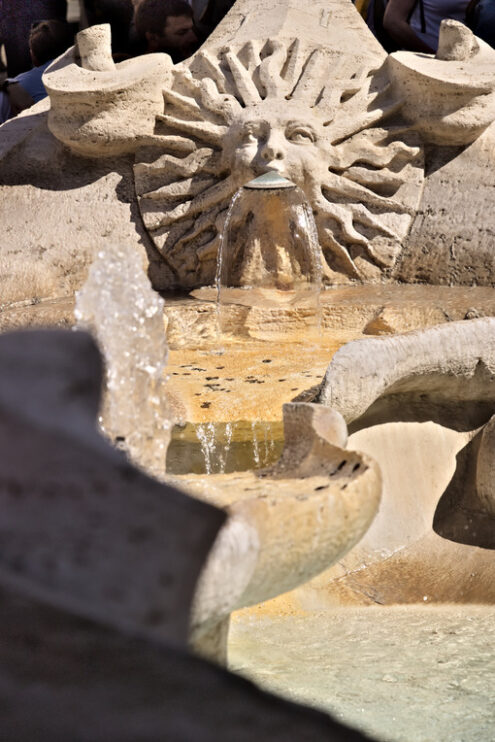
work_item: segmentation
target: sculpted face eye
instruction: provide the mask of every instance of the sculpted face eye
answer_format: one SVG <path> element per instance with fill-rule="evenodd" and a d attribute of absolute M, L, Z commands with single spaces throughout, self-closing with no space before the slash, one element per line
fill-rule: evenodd
<path fill-rule="evenodd" d="M 316 140 L 316 136 L 313 130 L 308 126 L 303 126 L 299 125 L 289 127 L 286 131 L 286 137 L 288 141 L 301 144 L 314 143 Z"/>
<path fill-rule="evenodd" d="M 249 145 L 257 143 L 261 136 L 259 129 L 255 124 L 251 124 L 244 127 L 241 134 L 240 141 L 241 145 Z"/>

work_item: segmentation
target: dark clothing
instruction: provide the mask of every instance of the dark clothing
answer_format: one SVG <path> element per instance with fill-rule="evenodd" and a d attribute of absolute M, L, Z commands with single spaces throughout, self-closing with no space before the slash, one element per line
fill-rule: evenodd
<path fill-rule="evenodd" d="M 483 40 L 495 49 L 495 0 L 480 0 L 475 6 L 473 12 L 472 22 L 469 24 L 475 35 Z"/>
<path fill-rule="evenodd" d="M 67 9 L 66 0 L 0 0 L 0 43 L 4 43 L 7 59 L 7 67 L 9 78 L 31 69 L 32 65 L 29 49 L 29 35 L 32 23 L 36 21 L 55 19 L 65 21 Z"/>

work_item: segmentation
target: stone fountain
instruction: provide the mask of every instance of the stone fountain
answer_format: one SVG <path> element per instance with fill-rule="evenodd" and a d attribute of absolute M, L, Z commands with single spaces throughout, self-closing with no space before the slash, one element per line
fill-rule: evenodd
<path fill-rule="evenodd" d="M 145 472 L 134 469 L 94 431 L 99 375 L 81 381 L 73 369 L 98 365 L 93 347 L 82 334 L 33 336 L 32 375 L 18 378 L 12 369 L 25 363 L 21 336 L 1 337 L 7 390 L 0 399 L 6 421 L 4 450 L 20 450 L 4 465 L 4 520 L 10 534 L 1 550 L 1 587 L 7 594 L 11 628 L 28 600 L 45 626 L 55 616 L 70 632 L 93 620 L 91 637 L 107 631 L 115 646 L 140 657 L 142 677 L 151 674 L 149 647 L 176 644 L 184 668 L 185 645 L 283 695 L 321 707 L 377 738 L 427 741 L 433 714 L 436 740 L 490 738 L 491 705 L 477 679 L 481 673 L 487 687 L 495 681 L 483 643 L 493 616 L 493 397 L 495 326 L 492 193 L 495 104 L 495 52 L 456 21 L 443 22 L 437 56 L 400 52 L 387 56 L 348 1 L 316 2 L 304 8 L 292 0 L 240 0 L 194 57 L 175 67 L 166 55 L 148 55 L 114 65 L 107 28 L 90 28 L 44 74 L 49 99 L 0 128 L 0 166 L 3 237 L 0 259 L 0 328 L 6 330 L 35 325 L 72 325 L 76 290 L 80 317 L 94 329 L 106 357 L 107 377 L 103 427 Z M 308 333 L 308 312 L 291 304 L 294 276 L 303 275 L 288 211 L 282 217 L 280 193 L 242 209 L 238 192 L 267 177 L 296 189 L 308 217 L 303 230 L 317 265 L 318 321 Z M 174 434 L 183 445 L 198 434 L 211 454 L 221 427 L 228 439 L 220 473 L 204 477 L 187 468 L 165 474 L 165 454 L 172 418 L 181 424 Z M 245 433 L 262 424 L 269 451 L 265 464 L 224 473 L 230 445 L 245 446 Z M 44 364 L 72 383 L 58 387 L 50 406 L 37 401 L 47 394 L 42 382 Z M 227 300 L 229 322 L 218 330 L 216 272 L 220 256 L 220 292 Z M 73 467 L 84 494 L 77 505 L 63 476 Z M 229 244 L 235 257 L 228 279 L 222 274 L 222 252 Z M 183 574 L 175 578 L 170 567 L 177 553 L 184 561 Z M 29 437 L 45 429 L 51 431 L 42 448 Z M 58 459 L 64 435 L 73 464 Z M 45 677 L 49 702 L 56 707 L 52 678 Z M 22 461 L 32 460 L 32 474 L 25 482 Z M 27 677 L 39 678 L 40 668 L 27 664 Z M 146 477 L 145 471 L 169 482 L 162 486 Z M 67 707 L 66 735 L 71 733 L 70 698 Z M 70 396 L 91 387 L 90 399 Z M 57 537 L 69 522 L 73 524 L 63 542 Z M 115 305 L 103 299 L 112 286 Z M 50 725 L 40 705 L 39 724 Z M 63 494 L 52 496 L 56 478 Z M 121 350 L 128 354 L 114 372 Z"/>

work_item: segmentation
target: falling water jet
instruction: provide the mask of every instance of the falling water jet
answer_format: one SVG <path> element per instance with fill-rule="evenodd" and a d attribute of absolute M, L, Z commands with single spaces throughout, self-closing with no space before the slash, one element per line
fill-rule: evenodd
<path fill-rule="evenodd" d="M 100 422 L 102 430 L 128 453 L 133 461 L 157 477 L 164 477 L 167 450 L 174 418 L 166 394 L 165 370 L 168 354 L 163 312 L 164 302 L 152 288 L 142 268 L 140 257 L 133 248 L 110 245 L 100 252 L 90 269 L 86 283 L 77 294 L 75 315 L 78 326 L 90 329 L 96 337 L 104 356 L 106 367 L 106 385 Z"/>
<path fill-rule="evenodd" d="M 284 340 L 294 340 L 293 330 L 296 329 L 296 339 L 320 328 L 320 310 L 319 301 L 322 277 L 321 253 L 312 212 L 301 189 L 276 172 L 268 172 L 248 183 L 237 191 L 231 202 L 221 240 L 216 273 L 218 322 L 220 334 L 246 334 L 259 339 L 268 328 L 264 327 L 261 334 L 254 325 L 271 321 Z"/>

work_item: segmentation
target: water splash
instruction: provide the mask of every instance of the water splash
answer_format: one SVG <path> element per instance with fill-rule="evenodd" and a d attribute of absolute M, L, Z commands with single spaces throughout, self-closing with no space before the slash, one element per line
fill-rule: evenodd
<path fill-rule="evenodd" d="M 152 288 L 143 270 L 140 257 L 134 248 L 111 245 L 100 251 L 91 267 L 85 285 L 76 295 L 75 315 L 78 326 L 90 329 L 96 337 L 105 360 L 106 370 L 106 387 L 100 425 L 105 433 L 127 451 L 133 461 L 158 477 L 164 476 L 167 447 L 169 443 L 173 421 L 166 399 L 164 374 L 168 353 L 163 315 L 164 302 Z"/>
<path fill-rule="evenodd" d="M 220 344 L 223 332 L 228 323 L 228 310 L 226 311 L 221 301 L 222 281 L 222 274 L 223 264 L 227 240 L 228 231 L 236 203 L 240 196 L 243 190 L 241 186 L 235 193 L 231 200 L 227 213 L 223 229 L 220 236 L 220 243 L 218 252 L 216 272 L 215 283 L 217 293 L 216 310 L 216 319 L 217 339 Z"/>
<path fill-rule="evenodd" d="M 196 429 L 196 434 L 200 444 L 205 464 L 205 473 L 208 475 L 212 473 L 213 464 L 216 448 L 216 437 L 215 424 L 212 422 L 204 424 L 199 424 Z"/>
<path fill-rule="evenodd" d="M 253 458 L 255 465 L 256 470 L 261 467 L 261 462 L 260 453 L 257 434 L 257 424 L 255 420 L 251 424 L 252 436 Z"/>
<path fill-rule="evenodd" d="M 288 337 L 307 336 L 308 331 L 319 335 L 321 331 L 320 295 L 322 283 L 322 256 L 313 214 L 302 190 L 286 179 L 269 173 L 236 190 L 230 204 L 220 239 L 216 277 L 217 303 L 217 323 L 220 339 L 224 335 L 249 335 L 259 339 L 271 331 Z"/>

